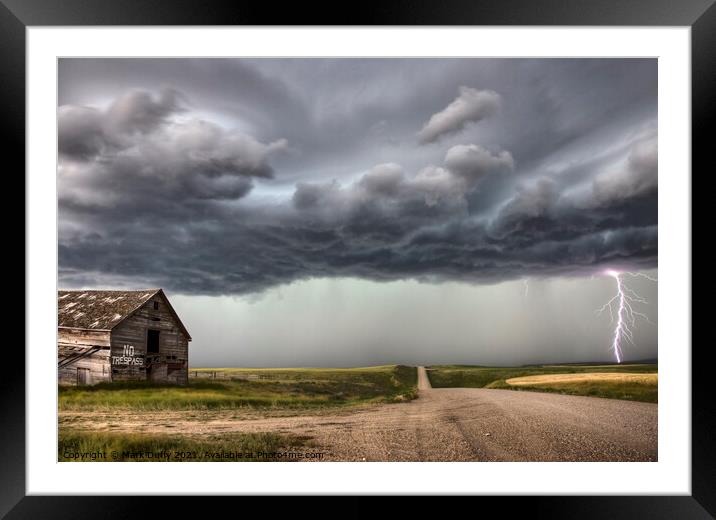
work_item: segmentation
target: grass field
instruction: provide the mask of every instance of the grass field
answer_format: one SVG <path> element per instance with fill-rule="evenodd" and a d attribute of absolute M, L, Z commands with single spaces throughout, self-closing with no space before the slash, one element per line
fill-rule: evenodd
<path fill-rule="evenodd" d="M 371 402 L 392 402 L 410 400 L 416 396 L 417 376 L 416 368 L 399 365 L 340 369 L 192 369 L 191 372 L 218 373 L 217 379 L 192 378 L 187 386 L 155 385 L 141 382 L 100 384 L 88 387 L 59 387 L 59 410 L 85 411 L 113 409 L 156 410 L 263 408 L 310 408 L 343 406 Z M 245 379 L 250 374 L 260 374 L 261 379 Z"/>
<path fill-rule="evenodd" d="M 446 365 L 429 367 L 428 374 L 432 386 L 436 388 L 456 387 L 489 388 L 549 392 L 650 402 L 658 402 L 658 364 L 623 364 L 621 365 L 551 365 L 516 367 L 491 367 L 460 365 Z"/>
<path fill-rule="evenodd" d="M 304 439 L 269 433 L 253 433 L 212 435 L 197 439 L 184 436 L 171 435 L 160 435 L 103 433 L 72 431 L 68 432 L 60 431 L 58 449 L 58 461 L 63 462 L 172 462 L 205 461 L 230 462 L 243 461 L 295 461 L 308 458 L 318 458 L 319 452 L 312 450 L 310 444 Z"/>

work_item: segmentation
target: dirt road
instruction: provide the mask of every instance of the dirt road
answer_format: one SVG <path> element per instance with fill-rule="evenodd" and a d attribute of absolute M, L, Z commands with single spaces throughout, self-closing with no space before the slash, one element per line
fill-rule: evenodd
<path fill-rule="evenodd" d="M 417 368 L 418 380 L 418 388 L 419 392 L 423 392 L 423 393 L 432 389 L 432 387 L 425 368 L 421 366 Z"/>
<path fill-rule="evenodd" d="M 268 431 L 309 437 L 326 455 L 325 460 L 368 461 L 657 461 L 657 404 L 521 391 L 459 388 L 451 389 L 432 389 L 424 368 L 420 367 L 418 374 L 419 397 L 411 402 L 360 408 L 356 410 L 296 416 L 246 419 L 219 411 L 190 415 L 186 412 L 131 414 L 125 416 L 63 413 L 60 418 L 73 428 L 109 429 L 113 431 L 139 431 L 199 435 L 215 433 Z"/>

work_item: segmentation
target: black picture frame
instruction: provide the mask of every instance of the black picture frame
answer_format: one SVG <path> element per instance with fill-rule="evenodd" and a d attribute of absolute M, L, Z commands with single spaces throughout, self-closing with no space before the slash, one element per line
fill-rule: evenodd
<path fill-rule="evenodd" d="M 223 3 L 206 0 L 0 0 L 0 125 L 5 156 L 13 158 L 14 171 L 25 170 L 25 31 L 28 26 L 143 25 L 544 25 L 691 26 L 692 45 L 692 170 L 707 174 L 706 166 L 714 164 L 710 154 L 716 99 L 716 0 L 499 0 L 406 0 L 356 4 L 288 3 L 275 4 L 245 0 Z M 708 518 L 716 516 L 716 409 L 711 398 L 710 379 L 711 375 L 710 348 L 692 348 L 692 492 L 691 496 L 507 497 L 481 498 L 513 515 L 523 511 L 553 518 Z M 3 419 L 0 431 L 0 518 L 126 518 L 140 516 L 159 505 L 165 517 L 186 512 L 188 498 L 110 497 L 47 497 L 25 496 L 25 355 L 19 348 L 6 348 L 5 367 L 0 382 Z M 343 516 L 364 516 L 373 514 L 373 499 L 355 497 L 341 507 Z M 421 500 L 414 500 L 401 511 L 412 515 L 424 507 Z M 228 498 L 209 497 L 211 510 L 219 511 Z M 327 503 L 313 501 L 311 509 L 319 515 L 324 510 L 331 513 Z M 285 509 L 294 512 L 304 507 L 294 499 Z M 280 504 L 272 500 L 270 508 L 272 515 L 282 513 Z M 241 498 L 246 509 L 266 506 L 266 500 L 251 505 Z M 493 503 L 508 500 L 510 505 Z"/>

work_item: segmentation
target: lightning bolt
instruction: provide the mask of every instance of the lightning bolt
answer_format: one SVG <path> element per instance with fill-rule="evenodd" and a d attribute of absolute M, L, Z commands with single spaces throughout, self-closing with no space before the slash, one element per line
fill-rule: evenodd
<path fill-rule="evenodd" d="M 614 323 L 616 317 L 616 323 L 613 335 L 611 348 L 619 364 L 623 361 L 622 346 L 625 342 L 634 344 L 633 331 L 638 318 L 653 324 L 646 315 L 634 309 L 634 304 L 647 304 L 649 302 L 624 283 L 623 275 L 634 277 L 641 277 L 656 283 L 657 279 L 640 272 L 629 272 L 621 273 L 610 269 L 605 274 L 615 279 L 617 291 L 615 295 L 597 311 L 598 316 L 609 310 L 610 323 Z"/>
<path fill-rule="evenodd" d="M 528 280 L 526 277 L 524 280 L 523 278 L 524 290 L 523 298 L 525 298 L 528 296 L 529 290 L 529 285 Z"/>

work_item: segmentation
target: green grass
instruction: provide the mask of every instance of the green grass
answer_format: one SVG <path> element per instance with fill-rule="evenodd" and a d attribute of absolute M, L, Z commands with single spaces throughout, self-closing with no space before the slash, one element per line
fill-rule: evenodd
<path fill-rule="evenodd" d="M 535 375 L 595 372 L 599 373 L 608 372 L 658 373 L 658 364 L 623 364 L 621 365 L 551 365 L 516 367 L 490 367 L 458 365 L 443 365 L 430 367 L 427 372 L 433 388 L 467 387 L 472 388 L 496 388 L 520 391 L 530 391 L 553 392 L 563 394 L 622 399 L 658 403 L 658 384 L 615 383 L 606 381 L 598 381 L 574 383 L 564 383 L 544 385 L 516 386 L 510 385 L 504 381 L 511 378 Z"/>
<path fill-rule="evenodd" d="M 143 410 L 232 409 L 249 407 L 260 408 L 310 408 L 349 405 L 370 402 L 391 402 L 409 400 L 416 396 L 417 374 L 415 367 L 390 365 L 386 366 L 348 369 L 195 369 L 208 372 L 220 371 L 226 379 L 191 379 L 187 386 L 158 385 L 141 382 L 123 383 L 105 383 L 87 387 L 59 387 L 59 409 L 63 411 L 118 409 Z M 268 379 L 250 380 L 240 379 L 244 372 L 254 374 L 260 372 Z"/>
<path fill-rule="evenodd" d="M 58 448 L 58 460 L 62 462 L 167 462 L 208 461 L 230 462 L 243 461 L 296 461 L 308 454 L 319 452 L 307 445 L 304 439 L 268 433 L 251 433 L 214 435 L 196 439 L 184 436 L 172 435 L 80 432 L 76 431 L 65 432 L 60 431 Z"/>

